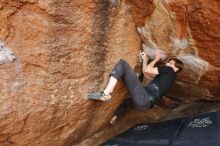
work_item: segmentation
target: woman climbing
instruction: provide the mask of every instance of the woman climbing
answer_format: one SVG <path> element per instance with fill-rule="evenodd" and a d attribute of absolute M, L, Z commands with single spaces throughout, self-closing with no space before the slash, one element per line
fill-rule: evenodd
<path fill-rule="evenodd" d="M 119 79 L 123 79 L 126 86 L 131 97 L 132 98 L 126 98 L 124 102 L 119 106 L 114 115 L 110 121 L 111 124 L 114 124 L 117 118 L 123 114 L 127 109 L 129 107 L 134 107 L 139 110 L 143 111 L 153 106 L 156 100 L 157 100 L 166 94 L 175 80 L 176 78 L 176 74 L 182 70 L 183 66 L 183 62 L 175 57 L 171 57 L 166 60 L 164 65 L 160 67 L 155 67 L 155 65 L 160 59 L 161 55 L 160 51 L 157 51 L 154 60 L 147 65 L 148 61 L 147 55 L 143 52 L 140 54 L 142 59 L 142 70 L 144 75 L 147 76 L 147 74 L 155 75 L 154 79 L 147 85 L 145 86 L 142 85 L 136 74 L 125 60 L 120 60 L 115 66 L 110 76 L 109 82 L 104 90 L 99 92 L 89 94 L 87 98 L 109 102 L 112 100 L 111 94 L 113 91 Z"/>

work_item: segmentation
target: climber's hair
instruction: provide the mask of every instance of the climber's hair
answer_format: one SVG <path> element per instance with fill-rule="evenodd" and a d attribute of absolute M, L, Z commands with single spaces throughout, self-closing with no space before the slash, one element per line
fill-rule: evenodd
<path fill-rule="evenodd" d="M 172 56 L 168 57 L 165 61 L 165 63 L 167 63 L 172 60 L 175 61 L 175 65 L 179 70 L 175 73 L 177 73 L 183 70 L 184 64 L 181 60 L 174 56 Z"/>

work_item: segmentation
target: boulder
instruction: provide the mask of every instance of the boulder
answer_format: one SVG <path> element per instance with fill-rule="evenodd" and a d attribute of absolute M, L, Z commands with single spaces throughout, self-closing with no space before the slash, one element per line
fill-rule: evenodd
<path fill-rule="evenodd" d="M 195 101 L 204 99 L 207 100 L 215 100 L 219 98 L 220 94 L 218 91 L 220 74 L 218 56 L 220 55 L 218 51 L 220 35 L 219 25 L 220 21 L 220 12 L 219 14 L 220 4 L 218 0 L 210 1 L 206 0 L 202 1 L 190 0 L 192 1 L 182 0 L 164 0 L 166 1 L 154 0 L 156 7 L 151 16 L 149 16 L 145 26 L 138 27 L 138 32 L 139 32 L 143 42 L 143 47 L 146 51 L 160 49 L 166 55 L 164 56 L 175 55 L 185 63 L 184 71 L 180 74 L 176 83 L 168 96 L 180 102 L 189 103 Z"/>
<path fill-rule="evenodd" d="M 183 116 L 172 108 L 189 106 L 196 107 L 195 101 L 206 100 L 211 101 L 206 111 L 220 108 L 217 106 L 213 109 L 213 101 L 219 100 L 220 66 L 218 49 L 220 40 L 220 32 L 219 28 L 220 18 L 220 2 L 216 0 L 205 0 L 201 1 L 195 0 L 141 0 L 137 1 L 133 0 L 55 0 L 18 0 L 14 1 L 0 0 L 0 109 L 0 145 L 9 146 L 69 146 L 74 144 L 87 145 L 98 145 L 106 139 L 123 131 L 136 124 L 144 122 L 155 122 L 163 120 L 169 114 Z M 86 99 L 88 93 L 103 89 L 108 81 L 108 77 L 114 66 L 121 58 L 126 60 L 134 68 L 138 68 L 138 54 L 141 49 L 149 52 L 149 57 L 153 57 L 156 49 L 162 50 L 164 58 L 169 55 L 177 55 L 185 64 L 184 71 L 178 75 L 177 81 L 167 96 L 160 104 L 145 112 L 139 112 L 135 110 L 131 110 L 122 117 L 114 128 L 110 127 L 108 122 L 123 99 L 127 92 L 121 79 L 113 94 L 113 101 L 109 103 L 98 102 Z M 185 114 L 204 112 L 196 108 L 189 108 L 193 110 Z M 207 103 L 201 103 L 200 107 L 204 107 Z"/>
<path fill-rule="evenodd" d="M 111 0 L 95 0 L 67 1 L 69 0 L 56 1 L 20 0 L 14 1 L 0 0 L 0 38 L 1 42 L 0 59 L 0 106 L 1 110 L 0 115 L 0 145 L 11 146 L 31 145 L 42 146 L 53 146 L 70 145 L 81 141 L 104 127 L 115 109 L 121 101 L 126 91 L 121 83 L 118 87 L 115 93 L 114 100 L 111 104 L 96 102 L 86 99 L 87 93 L 103 89 L 108 76 L 115 63 L 121 58 L 126 59 L 133 68 L 137 61 L 137 56 L 141 43 L 129 9 L 125 1 Z"/>

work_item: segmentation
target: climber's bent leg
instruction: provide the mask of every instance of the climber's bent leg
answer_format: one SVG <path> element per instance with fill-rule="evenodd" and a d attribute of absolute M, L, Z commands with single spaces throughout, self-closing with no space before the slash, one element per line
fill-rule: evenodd
<path fill-rule="evenodd" d="M 149 99 L 150 94 L 148 92 L 141 84 L 141 83 L 133 69 L 130 66 L 126 61 L 122 60 L 120 60 L 116 65 L 111 74 L 111 76 L 112 76 L 118 80 L 121 78 L 123 79 L 126 86 L 127 87 L 130 94 L 135 107 L 142 110 L 146 109 L 150 107 L 151 107 L 150 97 Z"/>
<path fill-rule="evenodd" d="M 88 98 L 92 99 L 96 99 L 104 101 L 111 101 L 111 97 L 110 93 L 113 92 L 113 91 L 118 80 L 121 78 L 123 79 L 128 90 L 132 98 L 134 104 L 136 108 L 143 110 L 149 108 L 151 105 L 148 92 L 147 92 L 141 84 L 141 83 L 136 74 L 132 69 L 129 64 L 125 61 L 124 60 L 120 60 L 115 66 L 111 74 L 110 80 L 107 86 L 104 91 L 96 93 L 89 94 L 88 97 Z"/>
<path fill-rule="evenodd" d="M 106 94 L 104 95 L 110 95 L 113 91 L 117 83 L 117 79 L 112 76 L 111 76 L 107 85 L 103 92 Z"/>
<path fill-rule="evenodd" d="M 118 79 L 122 76 L 124 68 L 123 70 L 123 64 L 121 63 L 122 61 L 120 60 L 115 66 L 113 72 L 111 73 L 112 75 L 110 78 L 108 83 L 106 87 L 102 92 L 92 93 L 88 94 L 87 98 L 88 97 L 90 99 L 95 99 L 105 101 L 111 101 L 111 94 L 113 91 L 117 83 Z"/>
<path fill-rule="evenodd" d="M 123 102 L 117 109 L 115 113 L 115 116 L 120 117 L 123 113 L 127 112 L 126 111 L 129 107 L 133 107 L 133 103 L 132 98 L 126 98 Z"/>
<path fill-rule="evenodd" d="M 123 102 L 117 109 L 113 117 L 111 118 L 110 123 L 110 124 L 114 124 L 115 122 L 118 118 L 119 117 L 124 113 L 126 112 L 126 111 L 129 107 L 133 107 L 133 102 L 131 98 L 129 97 L 130 98 L 126 98 Z"/>

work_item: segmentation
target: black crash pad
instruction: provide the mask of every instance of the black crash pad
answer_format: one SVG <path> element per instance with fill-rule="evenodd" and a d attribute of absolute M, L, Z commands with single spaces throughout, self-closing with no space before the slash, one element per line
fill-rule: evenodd
<path fill-rule="evenodd" d="M 125 132 L 119 135 L 114 137 L 101 145 L 104 146 L 220 146 L 220 111 L 213 112 L 202 114 L 197 116 L 181 118 L 167 121 L 159 123 L 146 123 L 137 125 L 131 128 Z"/>

